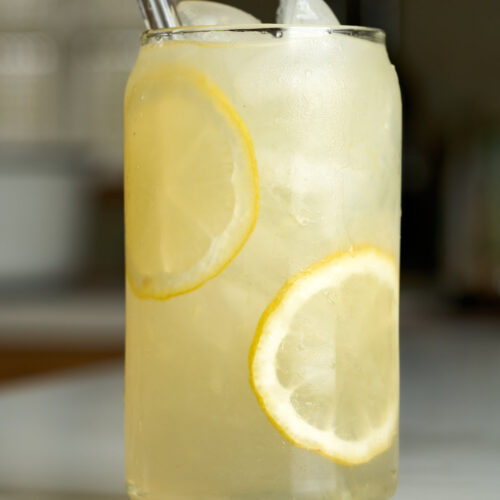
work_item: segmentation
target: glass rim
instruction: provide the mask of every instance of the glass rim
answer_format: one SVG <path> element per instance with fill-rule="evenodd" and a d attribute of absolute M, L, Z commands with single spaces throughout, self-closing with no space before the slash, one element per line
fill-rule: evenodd
<path fill-rule="evenodd" d="M 148 30 L 143 33 L 141 39 L 145 44 L 152 39 L 157 40 L 178 40 L 177 36 L 182 35 L 190 35 L 200 33 L 220 32 L 233 33 L 245 33 L 258 32 L 270 34 L 277 38 L 282 38 L 284 32 L 296 32 L 301 34 L 326 35 L 333 35 L 337 34 L 349 36 L 381 44 L 385 44 L 386 34 L 382 29 L 369 27 L 336 25 L 305 25 L 283 24 L 274 24 L 246 24 L 199 26 L 186 26 Z M 227 43 L 224 40 L 216 43 Z"/>

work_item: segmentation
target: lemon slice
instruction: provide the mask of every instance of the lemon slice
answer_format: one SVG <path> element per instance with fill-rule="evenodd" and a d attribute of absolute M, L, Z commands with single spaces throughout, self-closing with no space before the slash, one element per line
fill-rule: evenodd
<path fill-rule="evenodd" d="M 125 104 L 125 183 L 127 275 L 132 288 L 139 297 L 165 299 L 194 290 L 221 272 L 240 251 L 249 237 L 256 223 L 259 201 L 257 166 L 251 138 L 243 122 L 219 88 L 200 71 L 178 66 L 166 68 L 132 76 Z"/>
<path fill-rule="evenodd" d="M 250 354 L 251 383 L 263 410 L 277 429 L 295 445 L 314 451 L 343 465 L 363 464 L 390 447 L 397 430 L 399 390 L 398 365 L 398 274 L 394 259 L 374 248 L 367 247 L 334 255 L 297 274 L 286 283 L 261 317 Z"/>

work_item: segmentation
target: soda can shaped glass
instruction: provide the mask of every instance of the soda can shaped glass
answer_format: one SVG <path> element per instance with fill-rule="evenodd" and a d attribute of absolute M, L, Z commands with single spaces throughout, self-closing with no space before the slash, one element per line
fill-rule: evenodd
<path fill-rule="evenodd" d="M 128 494 L 133 499 L 385 500 L 396 490 L 398 461 L 399 374 L 398 320 L 401 169 L 401 99 L 396 73 L 387 56 L 383 33 L 373 29 L 263 25 L 256 27 L 186 28 L 147 32 L 127 86 L 124 111 L 125 131 L 126 306 L 126 467 Z"/>

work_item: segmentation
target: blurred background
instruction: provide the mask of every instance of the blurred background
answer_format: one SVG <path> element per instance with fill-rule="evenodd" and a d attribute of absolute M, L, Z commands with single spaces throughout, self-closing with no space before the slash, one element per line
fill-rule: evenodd
<path fill-rule="evenodd" d="M 124 499 L 122 444 L 122 381 L 124 337 L 123 266 L 122 103 L 125 83 L 138 51 L 142 23 L 135 0 L 0 0 L 0 499 Z M 498 499 L 500 488 L 500 175 L 500 28 L 500 3 L 496 0 L 448 0 L 329 0 L 342 24 L 376 26 L 386 30 L 390 56 L 399 74 L 404 106 L 401 353 L 402 383 L 401 485 L 397 500 L 460 498 Z M 233 0 L 227 3 L 244 9 L 271 23 L 279 0 Z"/>

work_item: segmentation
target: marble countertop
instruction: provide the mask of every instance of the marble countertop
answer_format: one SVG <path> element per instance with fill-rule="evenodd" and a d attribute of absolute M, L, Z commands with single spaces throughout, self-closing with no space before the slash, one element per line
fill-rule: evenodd
<path fill-rule="evenodd" d="M 400 486 L 394 500 L 471 500 L 498 500 L 500 493 L 500 322 L 498 318 L 457 315 L 433 311 L 432 307 L 424 311 L 409 298 L 403 300 L 401 334 L 401 395 Z M 0 385 L 0 500 L 124 500 L 122 422 L 123 365 L 113 362 L 94 367 Z"/>

